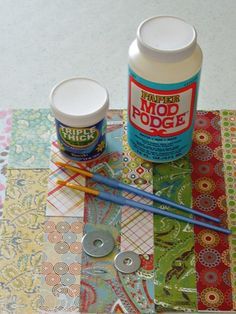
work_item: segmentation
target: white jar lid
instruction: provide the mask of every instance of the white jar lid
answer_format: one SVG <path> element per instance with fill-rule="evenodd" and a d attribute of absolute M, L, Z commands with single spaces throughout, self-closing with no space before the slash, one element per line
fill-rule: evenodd
<path fill-rule="evenodd" d="M 85 127 L 90 126 L 97 123 L 103 119 L 106 115 L 107 110 L 109 105 L 109 99 L 107 90 L 103 87 L 97 82 L 91 79 L 79 77 L 68 79 L 61 82 L 53 88 L 50 97 L 51 107 L 54 114 L 55 118 L 64 124 L 68 126 L 75 127 Z"/>
<path fill-rule="evenodd" d="M 179 18 L 171 16 L 157 16 L 148 19 L 142 22 L 138 28 L 137 35 L 138 46 L 144 53 L 148 53 L 155 57 L 159 57 L 164 61 L 168 61 L 180 59 L 187 57 L 191 55 L 196 46 L 196 42 L 197 36 L 195 28 L 191 25 L 187 23 L 183 20 Z"/>

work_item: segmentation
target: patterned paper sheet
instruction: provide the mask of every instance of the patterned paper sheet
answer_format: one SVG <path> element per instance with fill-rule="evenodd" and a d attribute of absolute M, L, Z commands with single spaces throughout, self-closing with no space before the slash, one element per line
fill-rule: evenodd
<path fill-rule="evenodd" d="M 35 169 L 39 168 L 41 169 L 46 168 L 47 170 L 49 165 L 50 147 L 50 141 L 51 137 L 54 132 L 53 123 L 53 119 L 49 110 L 47 109 L 34 110 L 32 109 L 25 109 L 21 110 L 13 110 L 12 124 L 11 141 L 9 156 L 9 160 L 8 164 L 9 168 L 16 169 L 24 168 L 27 169 Z"/>
<path fill-rule="evenodd" d="M 43 227 L 45 210 L 46 194 L 49 170 L 46 169 L 42 170 L 7 170 L 7 177 L 6 197 L 3 209 L 3 218 L 0 222 L 0 236 L 1 240 L 0 253 L 0 313 L 28 314 L 37 313 L 39 305 L 40 276 L 42 261 Z"/>
<path fill-rule="evenodd" d="M 192 148 L 189 154 L 178 161 L 162 165 L 148 163 L 135 155 L 128 147 L 125 127 L 126 113 L 121 111 L 109 112 L 108 143 L 106 154 L 96 161 L 85 166 L 104 175 L 111 176 L 151 192 L 168 197 L 204 212 L 221 218 L 224 226 L 229 226 L 234 233 L 231 237 L 183 223 L 113 204 L 55 185 L 58 178 L 119 194 L 121 193 L 57 167 L 55 161 L 70 162 L 59 153 L 56 142 L 52 137 L 54 130 L 52 118 L 48 110 L 17 110 L 0 112 L 0 196 L 3 201 L 3 215 L 0 221 L 0 313 L 6 314 L 33 313 L 146 313 L 182 311 L 216 311 L 220 313 L 224 311 L 236 311 L 236 192 L 236 111 L 198 112 L 196 121 Z M 91 258 L 84 253 L 81 246 L 81 239 L 83 234 L 97 228 L 108 230 L 112 233 L 116 243 L 114 251 L 105 258 Z M 134 250 L 141 256 L 141 267 L 135 274 L 125 275 L 117 272 L 113 264 L 114 255 L 121 250 Z M 144 202 L 144 200 L 123 192 L 127 197 Z M 170 210 L 176 211 L 156 203 L 153 205 Z M 10 142 L 9 158 L 6 148 Z"/>
<path fill-rule="evenodd" d="M 10 136 L 12 124 L 12 111 L 10 110 L 3 110 L 5 111 L 0 111 L 0 218 L 2 215 L 2 209 L 5 197 L 6 172 L 6 169 L 8 161 L 8 157 L 10 141 Z"/>
<path fill-rule="evenodd" d="M 231 111 L 223 110 L 220 115 L 221 121 L 222 136 L 223 160 L 225 176 L 225 188 L 227 199 L 226 197 L 227 207 L 228 219 L 228 224 L 233 233 L 229 240 L 230 254 L 231 268 L 231 272 L 232 296 L 233 308 L 236 309 L 236 195 L 235 191 L 236 187 L 236 111 Z"/>
<path fill-rule="evenodd" d="M 187 311 L 196 310 L 196 298 L 197 298 L 196 283 L 194 245 L 194 239 L 193 226 L 187 223 L 156 215 L 154 216 L 154 244 L 155 282 L 155 302 L 157 311 Z M 191 206 L 191 172 L 189 159 L 188 156 L 171 163 L 159 165 L 155 164 L 153 168 L 153 179 L 154 191 L 157 195 L 172 199 L 174 201 L 187 206 Z M 180 214 L 181 212 L 156 203 L 155 206 Z"/>
<path fill-rule="evenodd" d="M 125 206 L 122 208 L 121 227 L 121 250 L 131 250 L 139 254 L 153 254 L 153 214 Z M 123 166 L 124 164 L 122 181 L 127 184 L 136 186 L 148 192 L 153 193 L 152 170 L 152 165 L 150 162 L 146 161 L 139 157 L 133 152 L 131 150 L 127 142 L 127 129 L 126 124 L 127 116 L 125 112 L 123 119 L 124 119 L 123 148 Z M 152 201 L 136 196 L 131 193 L 124 193 L 122 195 L 138 202 L 142 201 L 142 202 L 152 205 Z"/>
<path fill-rule="evenodd" d="M 63 216 L 61 217 L 49 217 L 46 221 L 44 227 L 44 238 L 43 253 L 42 272 L 40 308 L 45 311 L 59 311 L 78 312 L 80 303 L 80 283 L 81 261 L 81 255 L 82 251 L 81 242 L 83 230 L 83 222 L 81 218 L 69 217 L 64 218 Z"/>
<path fill-rule="evenodd" d="M 122 274 L 117 272 L 113 264 L 114 257 L 119 251 L 119 232 L 114 226 L 94 224 L 89 224 L 85 226 L 84 233 L 102 229 L 111 233 L 116 242 L 115 249 L 108 256 L 101 258 L 93 258 L 83 253 L 82 262 L 81 285 L 81 305 L 80 310 L 84 313 L 154 313 L 152 289 L 152 283 L 149 279 L 153 277 L 152 260 L 147 256 L 142 259 L 142 267 L 135 274 Z"/>
<path fill-rule="evenodd" d="M 117 115 L 110 115 L 110 119 L 108 120 L 107 135 L 107 146 L 106 153 L 97 160 L 86 164 L 93 172 L 97 172 L 102 175 L 113 177 L 119 180 L 122 174 L 122 138 L 123 128 L 121 115 L 117 113 Z M 84 216 L 84 222 L 86 223 L 107 224 L 111 225 L 116 226 L 117 229 L 120 229 L 120 222 L 121 210 L 119 205 L 114 204 L 110 202 L 106 202 L 93 197 L 89 195 L 85 195 Z M 105 191 L 121 195 L 121 191 L 115 191 L 109 187 L 99 184 L 87 178 L 86 180 L 86 184 L 88 187 L 97 189 L 101 191 Z"/>
<path fill-rule="evenodd" d="M 227 226 L 227 206 L 225 190 L 225 183 L 223 169 L 223 161 L 221 137 L 215 135 L 221 131 L 221 126 L 220 113 L 217 111 L 207 113 L 203 112 L 199 112 L 196 122 L 192 149 L 190 157 L 193 170 L 192 171 L 192 195 L 196 209 L 203 212 L 219 218 L 222 220 L 223 225 Z M 230 273 L 229 250 L 229 237 L 221 233 L 214 232 L 207 229 L 194 226 L 194 233 L 196 238 L 195 245 L 196 266 L 195 266 L 198 279 L 197 283 L 198 299 L 198 310 L 216 309 L 221 310 L 232 310 L 232 293 Z"/>
<path fill-rule="evenodd" d="M 75 165 L 75 163 L 71 162 L 60 153 L 56 140 L 52 139 L 51 149 L 50 172 L 48 187 L 48 192 L 46 212 L 46 216 L 68 216 L 83 217 L 84 211 L 84 193 L 70 189 L 66 187 L 57 185 L 57 180 L 61 180 L 69 182 L 75 184 L 85 185 L 85 178 L 78 174 L 74 174 L 69 170 L 63 169 L 55 164 L 56 161 L 61 162 L 72 165 Z"/>

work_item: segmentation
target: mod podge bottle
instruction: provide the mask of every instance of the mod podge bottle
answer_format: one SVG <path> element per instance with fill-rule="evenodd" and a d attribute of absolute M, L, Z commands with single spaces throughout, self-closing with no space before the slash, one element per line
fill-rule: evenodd
<path fill-rule="evenodd" d="M 197 42 L 197 36 L 195 28 L 181 19 L 169 16 L 157 16 L 143 21 L 138 28 L 137 33 L 137 37 L 132 43 L 129 49 L 129 67 L 128 110 L 128 142 L 132 150 L 141 157 L 147 160 L 160 163 L 172 161 L 178 159 L 186 154 L 190 149 L 192 142 L 192 137 L 197 100 L 200 74 L 202 62 L 202 52 Z"/>

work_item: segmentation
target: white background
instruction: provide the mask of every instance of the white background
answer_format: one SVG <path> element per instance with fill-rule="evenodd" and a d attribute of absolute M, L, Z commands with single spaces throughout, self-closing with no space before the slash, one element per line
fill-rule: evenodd
<path fill-rule="evenodd" d="M 129 45 L 135 36 L 137 27 L 142 20 L 153 15 L 177 15 L 195 26 L 198 32 L 198 40 L 202 48 L 204 56 L 198 108 L 205 109 L 236 108 L 236 0 L 87 0 L 0 0 L 0 108 L 10 107 L 14 108 L 49 107 L 48 95 L 51 89 L 56 83 L 66 78 L 74 76 L 84 76 L 94 78 L 107 87 L 110 94 L 112 108 L 127 107 L 127 53 Z"/>

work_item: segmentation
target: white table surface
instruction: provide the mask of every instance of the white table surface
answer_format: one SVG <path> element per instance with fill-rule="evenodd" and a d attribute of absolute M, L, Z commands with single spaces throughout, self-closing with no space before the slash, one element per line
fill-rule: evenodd
<path fill-rule="evenodd" d="M 127 53 L 129 45 L 136 35 L 136 29 L 140 22 L 148 17 L 155 15 L 177 15 L 195 26 L 198 32 L 198 39 L 203 51 L 204 57 L 198 106 L 199 109 L 219 109 L 223 108 L 236 109 L 236 0 L 86 0 L 0 0 L 0 108 L 37 108 L 49 106 L 48 95 L 52 87 L 58 82 L 66 78 L 74 76 L 84 76 L 94 78 L 106 86 L 110 94 L 112 108 L 126 108 L 127 100 Z"/>

